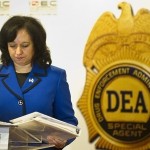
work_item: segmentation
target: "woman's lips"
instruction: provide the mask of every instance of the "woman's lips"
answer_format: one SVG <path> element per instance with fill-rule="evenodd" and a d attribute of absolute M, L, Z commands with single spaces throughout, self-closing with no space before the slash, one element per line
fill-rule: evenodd
<path fill-rule="evenodd" d="M 17 60 L 21 60 L 25 57 L 16 57 Z"/>

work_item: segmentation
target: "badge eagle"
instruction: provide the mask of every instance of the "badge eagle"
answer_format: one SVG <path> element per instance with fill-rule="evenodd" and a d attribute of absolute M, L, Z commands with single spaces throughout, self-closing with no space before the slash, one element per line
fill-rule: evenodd
<path fill-rule="evenodd" d="M 96 142 L 95 145 L 96 149 L 119 150 L 146 150 L 150 148 L 150 76 L 150 14 L 149 10 L 143 8 L 138 11 L 136 15 L 133 14 L 131 5 L 126 2 L 121 2 L 118 6 L 122 11 L 120 16 L 118 19 L 110 12 L 105 12 L 96 22 L 90 34 L 85 47 L 83 62 L 86 69 L 86 80 L 83 92 L 77 104 L 86 121 L 89 134 L 89 142 Z"/>

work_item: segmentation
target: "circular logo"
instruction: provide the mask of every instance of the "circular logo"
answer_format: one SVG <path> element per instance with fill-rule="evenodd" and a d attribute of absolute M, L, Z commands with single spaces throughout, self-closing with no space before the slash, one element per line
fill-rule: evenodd
<path fill-rule="evenodd" d="M 147 140 L 150 134 L 150 121 L 149 117 L 150 111 L 150 74 L 144 69 L 139 66 L 131 64 L 123 64 L 125 63 L 119 65 L 115 65 L 108 68 L 99 75 L 97 77 L 94 84 L 92 91 L 91 110 L 93 118 L 92 120 L 94 123 L 98 132 L 106 139 L 111 142 L 115 143 L 117 145 L 122 145 L 127 144 L 128 146 L 132 146 L 138 143 L 143 143 Z"/>

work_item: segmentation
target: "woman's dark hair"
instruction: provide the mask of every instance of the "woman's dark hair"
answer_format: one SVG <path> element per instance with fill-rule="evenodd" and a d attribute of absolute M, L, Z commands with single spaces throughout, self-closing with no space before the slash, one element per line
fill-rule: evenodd
<path fill-rule="evenodd" d="M 35 51 L 32 62 L 37 62 L 40 66 L 45 68 L 46 67 L 50 65 L 51 65 L 52 61 L 51 59 L 50 52 L 46 44 L 46 33 L 41 23 L 36 19 L 32 17 L 26 16 L 14 16 L 9 19 L 5 23 L 2 27 L 0 33 L 0 49 L 2 53 L 1 56 L 1 60 L 4 65 L 8 65 L 11 61 L 11 59 L 8 50 L 8 42 L 13 42 L 17 35 L 17 32 L 21 29 L 25 29 L 28 33 L 30 36 L 33 43 L 34 51 Z"/>

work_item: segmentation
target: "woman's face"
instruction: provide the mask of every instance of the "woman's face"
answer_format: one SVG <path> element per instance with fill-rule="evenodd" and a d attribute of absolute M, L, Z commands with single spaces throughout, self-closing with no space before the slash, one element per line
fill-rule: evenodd
<path fill-rule="evenodd" d="M 20 29 L 18 32 L 16 37 L 14 41 L 8 43 L 8 50 L 11 58 L 15 65 L 16 64 L 22 66 L 28 65 L 32 63 L 32 60 L 34 53 L 33 43 L 30 36 L 25 29 Z"/>

